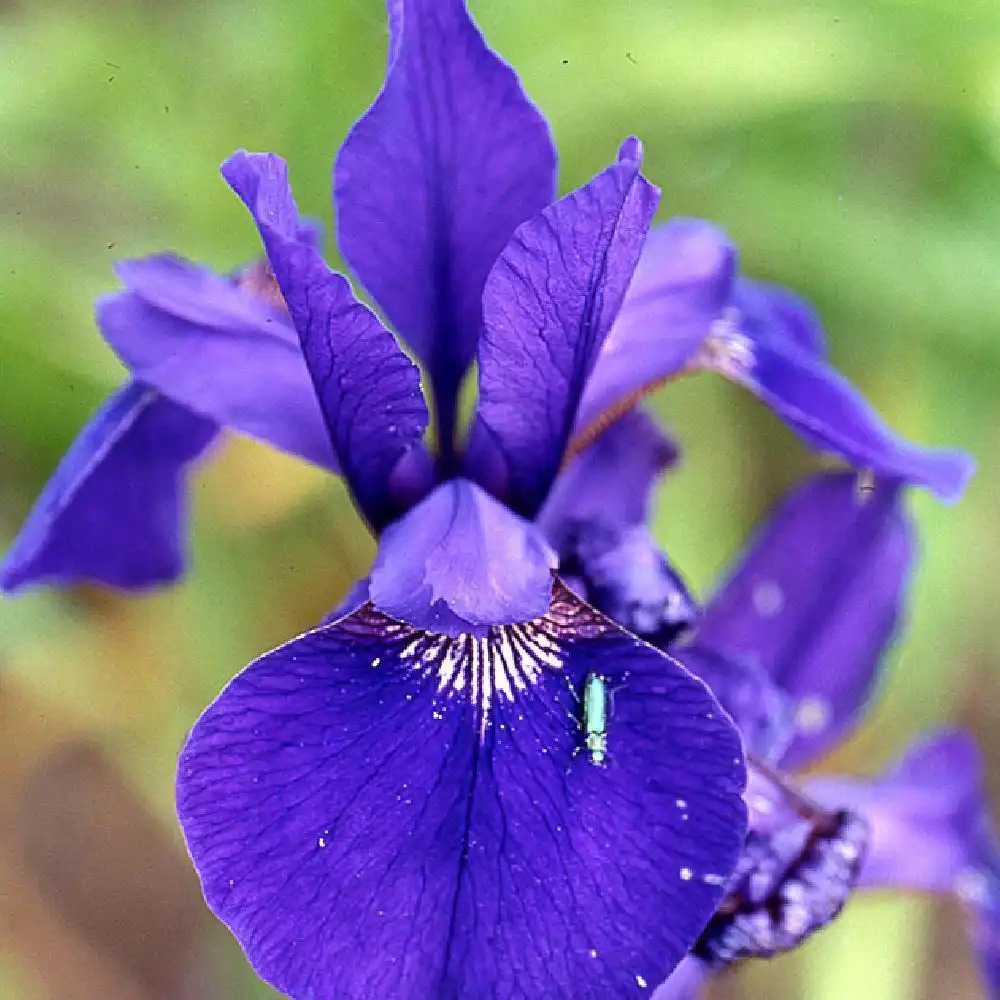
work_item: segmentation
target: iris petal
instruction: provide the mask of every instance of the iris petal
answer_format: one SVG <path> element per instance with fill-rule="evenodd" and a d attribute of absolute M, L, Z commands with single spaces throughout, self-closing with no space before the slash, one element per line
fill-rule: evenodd
<path fill-rule="evenodd" d="M 957 731 L 943 731 L 920 741 L 886 774 L 875 780 L 841 777 L 817 777 L 805 785 L 810 795 L 830 807 L 849 808 L 863 815 L 871 825 L 872 839 L 861 879 L 862 885 L 946 892 L 958 886 L 961 875 L 977 862 L 985 803 L 979 754 L 969 737 Z"/>
<path fill-rule="evenodd" d="M 263 657 L 236 678 L 196 724 L 179 763 L 178 809 L 209 905 L 230 926 L 261 976 L 294 998 L 456 1000 L 543 997 L 553 1000 L 589 1000 L 648 995 L 682 958 L 718 902 L 745 833 L 742 754 L 737 735 L 703 685 L 663 655 L 625 634 L 562 589 L 547 616 L 529 625 L 495 629 L 484 639 L 423 634 L 385 617 L 368 605 Z M 601 767 L 585 753 L 576 695 L 594 671 L 616 689 L 607 727 L 608 757 Z"/>
<path fill-rule="evenodd" d="M 644 524 L 647 519 L 652 491 L 659 477 L 678 461 L 678 445 L 641 409 L 633 409 L 604 429 L 600 435 L 562 470 L 536 520 L 556 546 L 579 523 L 598 523 L 608 528 L 626 528 Z"/>
<path fill-rule="evenodd" d="M 643 249 L 622 306 L 603 347 L 587 387 L 577 417 L 577 431 L 585 431 L 594 422 L 627 408 L 653 386 L 681 373 L 686 363 L 692 358 L 729 302 L 736 270 L 736 250 L 719 228 L 697 219 L 677 218 L 653 229 Z"/>
<path fill-rule="evenodd" d="M 604 430 L 559 476 L 537 520 L 560 555 L 560 575 L 573 581 L 574 589 L 600 610 L 628 630 L 663 649 L 694 622 L 699 610 L 684 582 L 645 527 L 652 488 L 661 474 L 677 460 L 676 445 L 640 410 L 629 411 Z"/>
<path fill-rule="evenodd" d="M 930 488 L 941 500 L 952 501 L 959 499 L 975 467 L 971 459 L 961 451 L 920 447 L 895 434 L 846 378 L 787 338 L 769 336 L 745 322 L 738 308 L 718 325 L 692 366 L 715 371 L 750 390 L 813 448 L 839 455 L 858 468 L 871 468 L 882 474 Z"/>
<path fill-rule="evenodd" d="M 873 488 L 848 472 L 818 474 L 791 495 L 751 541 L 744 555 L 706 607 L 696 638 L 698 645 L 751 661 L 765 671 L 775 684 L 796 702 L 798 733 L 783 763 L 790 768 L 809 761 L 831 748 L 853 728 L 876 682 L 878 668 L 898 623 L 914 552 L 913 530 L 901 504 L 901 483 L 875 480 Z"/>
<path fill-rule="evenodd" d="M 980 756 L 971 738 L 961 731 L 943 730 L 922 739 L 888 772 L 874 781 L 834 777 L 813 779 L 806 787 L 819 801 L 844 805 L 861 813 L 872 827 L 872 841 L 862 873 L 862 884 L 876 888 L 889 887 L 955 894 L 966 908 L 967 928 L 985 982 L 995 996 L 1000 988 L 1000 849 L 988 808 Z"/>
<path fill-rule="evenodd" d="M 547 495 L 566 448 L 584 388 L 631 279 L 660 193 L 640 175 L 642 146 L 632 138 L 623 144 L 617 161 L 584 186 L 560 200 L 519 228 L 491 271 L 484 292 L 485 326 L 478 353 L 480 399 L 469 445 L 471 466 L 480 482 L 524 517 L 533 517 Z"/>
<path fill-rule="evenodd" d="M 356 300 L 346 279 L 330 271 L 315 248 L 299 236 L 298 212 L 288 184 L 285 163 L 276 156 L 238 152 L 223 165 L 223 175 L 250 210 L 260 230 L 276 280 L 289 309 L 338 460 L 360 510 L 377 530 L 398 514 L 404 505 L 391 495 L 391 474 L 408 452 L 422 448 L 421 437 L 429 419 L 417 369 L 371 311 Z"/>
<path fill-rule="evenodd" d="M 295 332 L 283 307 L 200 266 L 168 254 L 120 262 L 116 270 L 129 290 L 99 299 L 96 318 L 103 335 L 137 380 L 219 425 L 236 430 L 336 472 L 337 463 Z"/>
<path fill-rule="evenodd" d="M 125 589 L 172 581 L 182 573 L 185 510 L 182 479 L 187 465 L 203 453 L 218 429 L 212 423 L 194 415 L 146 387 L 132 381 L 116 392 L 98 411 L 63 458 L 0 566 L 0 586 L 9 592 L 45 580 L 72 581 L 85 578 Z"/>
<path fill-rule="evenodd" d="M 437 487 L 425 500 L 384 531 L 370 579 L 370 596 L 377 609 L 416 627 L 454 635 L 465 633 L 485 635 L 491 626 L 522 622 L 543 616 L 550 603 L 556 556 L 537 527 L 513 514 L 472 482 L 456 478 Z"/>
<path fill-rule="evenodd" d="M 463 374 L 473 357 L 482 324 L 482 292 L 487 274 L 516 227 L 550 203 L 554 193 L 555 154 L 544 118 L 524 95 L 516 74 L 488 48 L 460 0 L 390 0 L 390 61 L 382 91 L 349 135 L 338 156 L 333 178 L 341 251 L 397 329 L 430 371 L 443 417 L 442 438 L 450 439 L 456 393 Z"/>

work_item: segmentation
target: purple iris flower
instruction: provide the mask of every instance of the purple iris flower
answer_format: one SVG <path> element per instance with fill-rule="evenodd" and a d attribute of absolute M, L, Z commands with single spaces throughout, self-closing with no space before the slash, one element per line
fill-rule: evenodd
<path fill-rule="evenodd" d="M 698 942 L 723 902 L 746 841 L 744 743 L 706 684 L 644 638 L 671 649 L 696 615 L 695 603 L 644 527 L 647 482 L 673 460 L 674 448 L 633 405 L 655 386 L 688 371 L 712 369 L 748 387 L 813 446 L 883 475 L 957 497 L 971 469 L 964 455 L 918 448 L 892 434 L 848 383 L 827 366 L 819 327 L 806 306 L 791 294 L 738 278 L 733 246 L 711 225 L 679 219 L 647 236 L 660 193 L 641 176 L 642 145 L 626 139 L 615 161 L 577 191 L 553 200 L 555 157 L 547 127 L 510 68 L 488 49 L 460 0 L 389 0 L 389 65 L 381 93 L 347 138 L 333 170 L 341 252 L 422 370 L 375 313 L 321 259 L 314 229 L 300 219 L 279 157 L 237 152 L 222 172 L 257 224 L 268 261 L 226 278 L 175 257 L 157 256 L 119 266 L 127 290 L 98 303 L 98 326 L 130 371 L 131 382 L 98 414 L 66 457 L 4 561 L 0 581 L 6 589 L 82 576 L 129 588 L 173 579 L 181 570 L 183 476 L 221 427 L 248 434 L 342 475 L 380 547 L 370 574 L 326 623 L 255 661 L 233 680 L 195 725 L 179 764 L 177 810 L 210 907 L 228 924 L 261 976 L 295 998 L 600 998 L 648 995 Z M 746 734 L 758 730 L 772 760 L 781 741 L 777 690 L 762 698 L 726 660 L 733 688 L 696 663 Z M 458 388 L 475 361 L 480 395 L 466 436 L 458 424 Z"/>
<path fill-rule="evenodd" d="M 630 628 L 666 649 L 707 683 L 741 729 L 750 765 L 746 800 L 751 823 L 741 859 L 728 883 L 724 900 L 689 955 L 655 994 L 657 1000 L 692 1000 L 713 973 L 747 957 L 768 957 L 795 947 L 835 918 L 856 887 L 897 888 L 951 894 L 964 905 L 971 943 L 980 963 L 988 995 L 1000 997 L 1000 851 L 988 810 L 978 752 L 968 735 L 947 729 L 924 738 L 878 778 L 820 777 L 798 780 L 789 773 L 821 758 L 854 730 L 871 698 L 880 665 L 899 624 L 916 546 L 899 479 L 872 480 L 845 472 L 820 473 L 797 489 L 759 530 L 702 613 L 663 556 L 650 547 L 641 559 L 619 559 L 615 548 L 599 544 L 609 528 L 603 513 L 591 507 L 564 537 L 577 572 L 574 585 L 596 605 L 625 608 Z M 634 546 L 636 520 L 653 481 L 670 459 L 670 444 L 635 414 L 609 429 L 577 464 L 577 484 L 599 472 L 613 442 L 617 453 L 632 456 L 622 477 L 631 485 L 631 530 L 618 533 Z M 625 600 L 629 594 L 659 596 L 658 601 Z M 596 559 L 585 556 L 592 543 L 600 554 Z"/>

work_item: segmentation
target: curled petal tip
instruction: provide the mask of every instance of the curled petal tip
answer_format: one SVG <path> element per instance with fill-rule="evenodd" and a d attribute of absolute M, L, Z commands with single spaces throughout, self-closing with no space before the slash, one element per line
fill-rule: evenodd
<path fill-rule="evenodd" d="M 630 136 L 623 141 L 620 147 L 618 157 L 619 162 L 633 162 L 641 166 L 644 154 L 644 146 L 641 140 L 635 136 Z"/>

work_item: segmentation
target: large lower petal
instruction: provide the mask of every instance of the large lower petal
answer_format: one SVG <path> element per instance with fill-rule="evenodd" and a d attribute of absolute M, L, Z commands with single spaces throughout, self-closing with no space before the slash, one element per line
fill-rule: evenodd
<path fill-rule="evenodd" d="M 708 222 L 679 217 L 651 230 L 619 313 L 605 341 L 577 414 L 576 430 L 587 439 L 602 423 L 627 409 L 652 388 L 679 374 L 707 337 L 729 301 L 736 272 L 736 251 L 723 232 Z"/>
<path fill-rule="evenodd" d="M 697 644 L 757 663 L 797 704 L 797 735 L 785 760 L 787 767 L 805 763 L 831 748 L 854 726 L 872 690 L 879 665 L 897 626 L 913 557 L 914 541 L 910 523 L 903 509 L 899 482 L 875 480 L 874 486 L 846 472 L 818 474 L 791 495 L 757 533 L 726 580 L 707 605 L 697 635 Z"/>
<path fill-rule="evenodd" d="M 974 469 L 972 460 L 962 452 L 916 446 L 893 432 L 847 379 L 788 337 L 769 336 L 766 329 L 747 322 L 736 308 L 717 327 L 691 366 L 715 371 L 750 390 L 813 448 L 839 455 L 854 466 L 928 487 L 943 500 L 954 501 L 960 497 Z"/>
<path fill-rule="evenodd" d="M 134 381 L 116 392 L 93 417 L 62 460 L 0 566 L 0 586 L 10 592 L 43 580 L 66 582 L 85 579 L 125 588 L 141 587 L 175 580 L 183 571 L 185 512 L 183 476 L 187 466 L 205 450 L 218 428 Z"/>
<path fill-rule="evenodd" d="M 546 617 L 528 625 L 496 629 L 486 638 L 449 637 L 412 630 L 366 606 L 263 657 L 236 678 L 197 722 L 180 760 L 177 809 L 210 906 L 230 926 L 261 976 L 297 1000 L 536 1000 L 590 1000 L 648 996 L 685 954 L 718 902 L 745 833 L 742 751 L 736 733 L 702 685 L 665 657 L 618 629 L 562 590 Z M 607 758 L 598 765 L 587 752 L 578 697 L 592 674 L 602 675 L 613 693 L 606 724 Z"/>
<path fill-rule="evenodd" d="M 525 96 L 515 72 L 491 51 L 468 15 L 464 0 L 390 0 L 390 59 L 384 86 L 370 109 L 354 126 L 337 158 L 334 183 L 341 251 L 394 325 L 429 369 L 437 393 L 443 442 L 451 439 L 457 390 L 463 374 L 474 355 L 482 323 L 482 293 L 487 274 L 516 227 L 543 209 L 553 197 L 555 155 L 544 118 Z"/>
<path fill-rule="evenodd" d="M 631 279 L 660 194 L 640 174 L 642 146 L 632 138 L 622 145 L 617 162 L 522 226 L 517 231 L 491 271 L 484 292 L 485 325 L 478 352 L 480 396 L 470 444 L 470 460 L 477 479 L 519 513 L 532 518 L 545 499 L 563 457 L 584 388 Z"/>
<path fill-rule="evenodd" d="M 236 430 L 336 472 L 336 460 L 295 332 L 279 298 L 263 281 L 236 282 L 169 254 L 120 262 L 115 269 L 129 290 L 99 299 L 95 313 L 102 334 L 136 379 L 217 424 Z"/>
<path fill-rule="evenodd" d="M 313 245 L 301 237 L 298 212 L 288 184 L 285 162 L 274 155 L 237 152 L 223 166 L 223 175 L 250 211 L 260 231 L 278 285 L 289 310 L 336 455 L 359 509 L 377 530 L 394 518 L 407 504 L 393 494 L 392 473 L 408 454 L 422 450 L 421 439 L 429 418 L 420 383 L 420 373 L 375 315 L 356 300 L 346 278 L 330 271 Z"/>

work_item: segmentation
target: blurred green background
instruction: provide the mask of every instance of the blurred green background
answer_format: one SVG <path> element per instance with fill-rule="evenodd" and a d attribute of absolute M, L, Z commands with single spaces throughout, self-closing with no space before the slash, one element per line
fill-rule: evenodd
<path fill-rule="evenodd" d="M 962 446 L 981 466 L 965 501 L 951 509 L 914 494 L 924 547 L 908 627 L 894 654 L 868 726 L 829 766 L 871 773 L 925 728 L 955 720 L 976 730 L 1000 793 L 996 511 L 1000 422 L 1000 0 L 706 2 L 702 0 L 481 0 L 473 9 L 492 44 L 514 63 L 551 122 L 562 155 L 561 190 L 577 185 L 610 160 L 622 136 L 635 131 L 647 144 L 646 173 L 665 190 L 661 213 L 704 215 L 725 226 L 741 247 L 746 272 L 800 289 L 821 308 L 836 360 L 896 427 L 919 441 Z M 257 654 L 317 621 L 366 567 L 373 550 L 338 483 L 254 444 L 233 439 L 194 477 L 192 574 L 176 589 L 129 598 L 88 586 L 0 602 L 0 1000 L 230 1000 L 274 996 L 247 971 L 236 946 L 202 907 L 172 816 L 173 761 L 188 727 L 229 676 Z M 386 37 L 379 0 L 221 2 L 121 0 L 31 3 L 0 2 L 0 541 L 10 539 L 69 441 L 122 374 L 91 322 L 91 300 L 114 287 L 113 260 L 168 248 L 226 271 L 257 255 L 258 242 L 244 211 L 218 177 L 218 163 L 236 147 L 276 151 L 288 158 L 301 208 L 330 225 L 329 171 L 334 149 L 380 85 Z M 657 531 L 702 594 L 768 505 L 815 462 L 791 434 L 739 389 L 705 375 L 661 391 L 655 402 L 683 440 L 686 461 L 661 494 Z M 975 998 L 981 995 L 951 904 L 916 898 L 865 898 L 851 902 L 839 923 L 789 959 L 749 966 L 715 988 L 716 998 Z"/>

